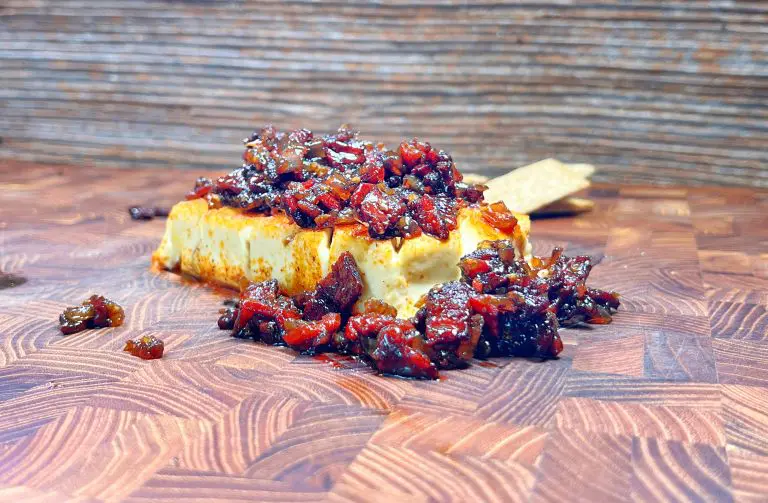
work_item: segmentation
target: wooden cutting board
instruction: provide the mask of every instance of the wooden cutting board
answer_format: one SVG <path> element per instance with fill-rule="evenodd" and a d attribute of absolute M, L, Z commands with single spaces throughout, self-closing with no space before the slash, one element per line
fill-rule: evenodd
<path fill-rule="evenodd" d="M 133 222 L 125 209 L 136 204 L 170 205 L 184 194 L 199 172 L 98 170 L 5 162 L 0 168 L 0 269 L 27 277 L 24 285 L 0 290 L 0 501 L 183 500 L 349 501 L 684 500 L 761 499 L 768 489 L 768 193 L 718 188 L 689 189 L 600 186 L 588 191 L 598 210 L 578 217 L 533 222 L 534 251 L 543 255 L 556 245 L 603 259 L 590 278 L 594 286 L 621 291 L 624 302 L 612 325 L 564 330 L 565 349 L 560 360 L 499 359 L 446 373 L 440 382 L 420 382 L 378 377 L 365 366 L 339 356 L 316 358 L 233 338 L 215 327 L 223 293 L 149 269 L 149 256 L 161 236 L 164 221 Z M 128 312 L 125 326 L 62 337 L 57 328 L 57 314 L 95 292 L 118 300 Z M 166 358 L 145 362 L 120 351 L 125 339 L 151 333 L 166 340 Z"/>

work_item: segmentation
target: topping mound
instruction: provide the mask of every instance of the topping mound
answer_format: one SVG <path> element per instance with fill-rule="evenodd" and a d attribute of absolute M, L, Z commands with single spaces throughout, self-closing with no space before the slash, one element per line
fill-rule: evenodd
<path fill-rule="evenodd" d="M 465 367 L 473 357 L 484 359 L 493 356 L 556 357 L 564 348 L 558 332 L 559 324 L 592 323 L 610 323 L 612 312 L 619 307 L 619 294 L 587 288 L 585 283 L 592 266 L 591 258 L 585 256 L 567 257 L 557 247 L 550 257 L 533 259 L 531 264 L 515 259 L 513 244 L 507 241 L 482 242 L 479 249 L 461 259 L 462 279 L 434 286 L 424 298 L 423 306 L 411 320 L 397 319 L 397 309 L 378 299 L 367 300 L 362 313 L 352 311 L 364 287 L 353 256 L 343 253 L 316 288 L 293 299 L 280 293 L 276 280 L 254 283 L 244 290 L 238 302 L 224 311 L 219 321 L 219 328 L 233 330 L 232 335 L 291 347 L 306 354 L 333 351 L 363 358 L 382 374 L 435 380 L 439 370 Z"/>
<path fill-rule="evenodd" d="M 270 214 L 281 210 L 298 225 L 305 228 L 329 228 L 338 225 L 360 223 L 366 226 L 369 235 L 377 240 L 395 237 L 411 238 L 425 233 L 444 240 L 457 225 L 457 212 L 462 207 L 482 202 L 484 186 L 465 184 L 450 155 L 416 139 L 402 143 L 394 150 L 358 138 L 357 134 L 344 125 L 335 134 L 320 137 L 305 128 L 289 132 L 280 132 L 270 125 L 246 139 L 243 166 L 216 180 L 198 179 L 187 199 L 207 198 L 210 207 L 231 206 L 251 212 Z"/>
<path fill-rule="evenodd" d="M 560 323 L 571 324 L 583 321 L 594 324 L 609 323 L 611 319 L 611 312 L 619 307 L 619 295 L 614 292 L 606 292 L 586 287 L 585 283 L 593 266 L 591 257 L 586 256 L 566 257 L 561 248 L 555 248 L 550 257 L 533 257 L 530 266 L 525 260 L 516 260 L 513 245 L 507 241 L 482 242 L 476 251 L 462 258 L 459 265 L 462 272 L 462 280 L 471 285 L 475 292 L 508 296 L 512 293 L 521 294 L 528 303 L 544 302 L 549 305 L 548 309 L 556 314 Z"/>

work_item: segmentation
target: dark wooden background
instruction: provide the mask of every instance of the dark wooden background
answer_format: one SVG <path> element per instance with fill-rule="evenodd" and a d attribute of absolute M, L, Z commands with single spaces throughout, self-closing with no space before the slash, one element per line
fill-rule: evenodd
<path fill-rule="evenodd" d="M 240 139 L 260 124 L 271 122 L 282 127 L 306 126 L 324 132 L 347 120 L 368 137 L 392 142 L 415 134 L 451 151 L 464 170 L 493 174 L 549 156 L 599 165 L 602 181 L 768 186 L 768 1 L 638 0 L 468 2 L 453 0 L 370 2 L 263 1 L 259 2 L 2 0 L 0 9 L 0 158 L 38 161 L 95 164 L 111 167 L 166 166 L 226 169 L 239 164 Z"/>

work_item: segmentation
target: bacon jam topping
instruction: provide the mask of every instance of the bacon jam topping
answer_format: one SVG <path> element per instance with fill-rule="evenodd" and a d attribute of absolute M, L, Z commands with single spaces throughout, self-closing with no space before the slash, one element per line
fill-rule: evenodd
<path fill-rule="evenodd" d="M 199 178 L 186 199 L 206 198 L 210 207 L 230 206 L 256 213 L 272 214 L 281 210 L 302 228 L 328 228 L 338 225 L 359 223 L 365 225 L 371 238 L 415 237 L 425 233 L 444 240 L 457 225 L 457 213 L 460 208 L 481 202 L 484 186 L 465 184 L 450 155 L 416 139 L 401 143 L 396 150 L 387 150 L 383 145 L 360 140 L 354 132 L 344 125 L 333 135 L 318 137 L 305 128 L 285 133 L 268 126 L 246 139 L 243 165 L 214 181 Z M 511 220 L 500 218 L 499 222 L 508 224 Z"/>
<path fill-rule="evenodd" d="M 494 356 L 556 357 L 564 348 L 557 327 L 582 322 L 603 324 L 611 322 L 611 315 L 619 306 L 619 295 L 586 287 L 585 283 L 592 266 L 591 258 L 584 256 L 566 257 L 558 247 L 546 258 L 534 257 L 530 263 L 515 258 L 513 245 L 508 241 L 482 242 L 478 250 L 460 259 L 461 280 L 437 285 L 425 296 L 423 305 L 412 319 L 399 319 L 395 308 L 380 300 L 368 299 L 361 313 L 352 310 L 363 290 L 360 272 L 351 254 L 344 252 L 314 290 L 292 298 L 281 294 L 276 280 L 254 283 L 244 290 L 239 300 L 223 312 L 219 322 L 219 328 L 233 330 L 233 336 L 288 346 L 307 354 L 332 351 L 363 358 L 382 374 L 425 379 L 437 379 L 439 369 L 465 368 L 473 357 L 482 359 Z"/>
<path fill-rule="evenodd" d="M 149 360 L 162 358 L 164 351 L 164 342 L 152 335 L 145 335 L 131 340 L 127 340 L 123 350 L 135 356 L 145 360 Z"/>
<path fill-rule="evenodd" d="M 157 217 L 169 217 L 170 209 L 162 207 L 142 206 L 135 206 L 128 209 L 129 214 L 133 220 L 151 220 Z"/>
<path fill-rule="evenodd" d="M 478 293 L 502 295 L 519 294 L 533 303 L 544 302 L 548 304 L 547 308 L 555 314 L 561 324 L 572 324 L 581 321 L 594 324 L 610 323 L 611 319 L 611 312 L 619 307 L 619 295 L 614 292 L 606 292 L 586 287 L 586 280 L 593 266 L 591 257 L 586 256 L 566 257 L 561 248 L 555 248 L 549 258 L 533 257 L 530 266 L 526 261 L 515 259 L 514 249 L 510 241 L 482 242 L 477 250 L 462 258 L 459 265 L 463 281 L 471 285 L 474 291 Z"/>
<path fill-rule="evenodd" d="M 124 309 L 116 303 L 102 296 L 93 295 L 79 306 L 66 308 L 63 313 L 59 316 L 60 330 L 65 335 L 76 333 L 87 329 L 120 326 L 124 320 Z"/>

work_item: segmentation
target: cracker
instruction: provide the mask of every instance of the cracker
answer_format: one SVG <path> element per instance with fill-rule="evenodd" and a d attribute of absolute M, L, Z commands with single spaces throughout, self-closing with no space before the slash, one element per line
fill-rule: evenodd
<path fill-rule="evenodd" d="M 594 201 L 588 199 L 575 197 L 566 197 L 549 204 L 532 212 L 532 216 L 537 217 L 548 217 L 574 215 L 590 211 L 595 207 Z"/>
<path fill-rule="evenodd" d="M 472 173 L 463 173 L 463 182 L 470 184 L 485 184 L 489 179 L 489 177 L 483 175 Z"/>
<path fill-rule="evenodd" d="M 587 187 L 591 184 L 584 174 L 595 169 L 588 165 L 578 165 L 574 168 L 554 159 L 546 159 L 530 165 L 519 168 L 499 177 L 490 180 L 486 183 L 488 189 L 484 194 L 485 200 L 490 203 L 498 201 L 503 201 L 509 209 L 515 212 L 528 213 L 552 203 Z"/>
<path fill-rule="evenodd" d="M 586 178 L 590 178 L 594 174 L 595 170 L 594 166 L 590 164 L 580 163 L 569 164 L 565 164 L 570 170 L 575 172 Z"/>

